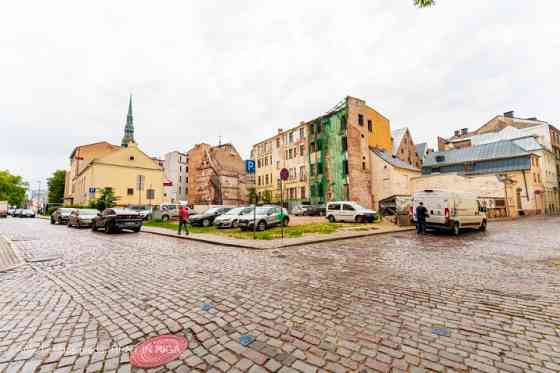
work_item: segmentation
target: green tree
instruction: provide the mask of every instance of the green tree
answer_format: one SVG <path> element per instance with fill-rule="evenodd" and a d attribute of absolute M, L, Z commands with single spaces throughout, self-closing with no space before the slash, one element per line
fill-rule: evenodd
<path fill-rule="evenodd" d="M 435 5 L 435 0 L 414 0 L 414 4 L 417 6 L 421 8 L 429 7 L 430 6 Z"/>
<path fill-rule="evenodd" d="M 256 202 L 258 199 L 258 195 L 256 191 L 256 188 L 252 187 L 248 188 L 248 195 L 249 203 L 253 204 L 257 204 Z"/>
<path fill-rule="evenodd" d="M 51 203 L 59 203 L 59 204 L 63 203 L 64 197 L 65 180 L 66 172 L 65 170 L 56 170 L 53 174 L 48 180 L 48 202 Z"/>
<path fill-rule="evenodd" d="M 272 203 L 272 192 L 269 190 L 265 190 L 262 196 L 262 202 L 266 204 L 268 204 Z"/>
<path fill-rule="evenodd" d="M 97 199 L 95 208 L 96 207 L 99 211 L 102 211 L 107 208 L 114 207 L 118 198 L 115 196 L 113 190 L 109 188 L 105 188 L 100 190 L 101 196 Z"/>
<path fill-rule="evenodd" d="M 26 198 L 26 185 L 23 180 L 20 176 L 10 174 L 10 172 L 6 170 L 7 171 L 0 171 L 0 200 L 8 201 L 9 205 L 15 205 L 21 208 Z"/>

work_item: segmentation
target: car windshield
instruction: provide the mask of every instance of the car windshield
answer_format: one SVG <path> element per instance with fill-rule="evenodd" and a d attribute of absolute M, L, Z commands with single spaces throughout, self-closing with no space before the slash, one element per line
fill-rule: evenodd
<path fill-rule="evenodd" d="M 80 209 L 79 212 L 79 214 L 84 215 L 95 215 L 99 212 L 97 210 L 93 209 Z"/>
<path fill-rule="evenodd" d="M 256 214 L 259 215 L 264 215 L 268 214 L 268 213 L 273 211 L 275 209 L 272 207 L 258 207 L 256 211 Z"/>
<path fill-rule="evenodd" d="M 246 208 L 242 207 L 238 207 L 240 208 L 234 208 L 225 213 L 224 215 L 229 215 L 236 216 L 241 214 Z"/>

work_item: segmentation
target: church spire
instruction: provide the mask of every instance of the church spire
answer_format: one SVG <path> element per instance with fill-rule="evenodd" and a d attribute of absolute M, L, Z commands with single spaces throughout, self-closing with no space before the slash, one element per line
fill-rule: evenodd
<path fill-rule="evenodd" d="M 129 99 L 129 103 L 126 124 L 124 134 L 121 144 L 122 147 L 127 147 L 129 142 L 134 142 L 134 127 L 133 123 L 132 104 L 132 96 L 130 95 Z"/>

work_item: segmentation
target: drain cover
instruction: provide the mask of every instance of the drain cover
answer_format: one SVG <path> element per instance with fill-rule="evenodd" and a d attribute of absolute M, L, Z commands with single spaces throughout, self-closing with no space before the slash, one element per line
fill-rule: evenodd
<path fill-rule="evenodd" d="M 188 346 L 188 342 L 186 338 L 172 335 L 164 335 L 152 338 L 136 346 L 133 351 L 130 358 L 131 363 L 134 367 L 143 368 L 155 368 L 166 364 L 176 359 Z"/>

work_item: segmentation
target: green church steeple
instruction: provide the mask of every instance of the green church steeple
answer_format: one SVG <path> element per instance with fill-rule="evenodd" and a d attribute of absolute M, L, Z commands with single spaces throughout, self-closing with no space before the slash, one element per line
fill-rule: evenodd
<path fill-rule="evenodd" d="M 126 124 L 121 144 L 122 147 L 127 147 L 129 142 L 135 142 L 134 139 L 134 127 L 133 123 L 132 104 L 132 96 L 130 95 L 129 99 L 129 103 Z"/>

